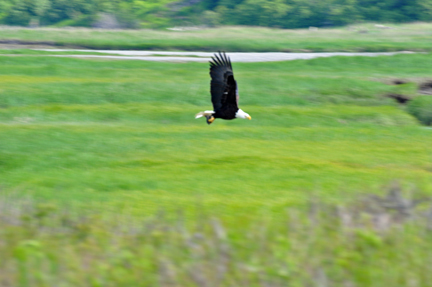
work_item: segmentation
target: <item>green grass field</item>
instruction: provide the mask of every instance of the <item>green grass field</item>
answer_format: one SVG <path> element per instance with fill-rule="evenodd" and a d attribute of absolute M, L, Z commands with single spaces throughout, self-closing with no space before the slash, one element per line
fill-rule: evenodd
<path fill-rule="evenodd" d="M 23 28 L 1 28 L 0 33 L 0 43 L 9 43 L 13 44 L 19 41 L 29 44 L 38 44 L 99 49 L 177 50 L 196 51 L 211 51 L 224 50 L 228 51 L 265 52 L 273 51 L 290 52 L 301 52 L 308 51 L 319 52 L 334 51 L 339 52 L 344 51 L 353 52 L 400 51 L 404 50 L 419 51 L 431 51 L 432 32 L 430 23 L 414 23 L 412 24 L 389 24 L 390 29 L 381 29 L 371 24 L 364 24 L 348 27 L 313 30 L 303 29 L 290 30 L 253 27 L 230 27 L 212 28 L 188 31 L 146 30 L 101 30 L 73 28 L 64 29 L 52 28 L 29 29 Z"/>
<path fill-rule="evenodd" d="M 363 194 L 384 195 L 388 183 L 398 180 L 405 194 L 414 188 L 418 197 L 432 195 L 431 130 L 422 126 L 405 109 L 384 95 L 399 92 L 416 97 L 416 84 L 388 85 L 393 78 L 416 82 L 429 78 L 432 64 L 431 54 L 406 54 L 387 57 L 338 57 L 270 63 L 233 63 L 239 88 L 241 108 L 252 115 L 252 120 L 216 121 L 209 127 L 203 119 L 194 120 L 195 113 L 210 108 L 208 63 L 161 63 L 126 60 L 86 60 L 24 55 L 18 57 L 0 56 L 0 255 L 0 285 L 13 286 L 218 286 L 261 286 L 325 286 L 323 282 L 338 286 L 426 286 L 430 280 L 430 221 L 410 221 L 406 213 L 390 211 L 370 213 L 369 206 L 359 208 L 351 205 Z M 9 199 L 15 197 L 32 196 L 31 204 L 21 204 L 22 199 Z M 321 209 L 308 208 L 312 202 L 318 201 Z"/>
<path fill-rule="evenodd" d="M 241 93 L 241 107 L 252 115 L 253 120 L 217 121 L 211 126 L 193 118 L 196 112 L 211 108 L 209 98 L 209 80 L 207 64 L 179 64 L 126 61 L 107 61 L 19 57 L 1 57 L 1 80 L 0 115 L 2 140 L 0 144 L 3 189 L 30 192 L 39 198 L 50 201 L 85 204 L 101 203 L 104 209 L 116 210 L 121 207 L 146 216 L 161 208 L 171 210 L 181 208 L 192 212 L 194 206 L 201 204 L 216 214 L 229 218 L 253 217 L 264 214 L 276 215 L 287 206 L 304 204 L 312 192 L 319 192 L 327 200 L 341 202 L 362 191 L 375 191 L 393 179 L 402 179 L 407 182 L 430 188 L 430 159 L 432 148 L 429 144 L 430 132 L 419 127 L 415 119 L 382 94 L 396 89 L 382 82 L 393 78 L 426 78 L 431 62 L 428 55 L 401 55 L 381 58 L 341 57 L 303 61 L 234 65 Z"/>

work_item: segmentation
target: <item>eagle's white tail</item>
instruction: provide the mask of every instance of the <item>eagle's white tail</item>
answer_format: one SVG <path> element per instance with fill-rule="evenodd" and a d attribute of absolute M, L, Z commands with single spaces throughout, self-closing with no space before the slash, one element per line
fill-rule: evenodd
<path fill-rule="evenodd" d="M 200 112 L 196 114 L 195 118 L 197 119 L 202 117 L 205 116 L 210 116 L 216 112 L 213 111 L 203 111 L 205 112 Z"/>

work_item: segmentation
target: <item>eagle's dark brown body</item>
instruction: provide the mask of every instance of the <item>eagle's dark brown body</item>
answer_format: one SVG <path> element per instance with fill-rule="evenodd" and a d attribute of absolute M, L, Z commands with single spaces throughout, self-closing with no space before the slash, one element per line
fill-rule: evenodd
<path fill-rule="evenodd" d="M 228 120 L 234 119 L 236 114 L 239 109 L 238 104 L 237 84 L 234 78 L 231 62 L 225 53 L 218 52 L 220 53 L 215 55 L 210 63 L 210 74 L 211 78 L 210 89 L 212 101 L 215 113 L 213 118 L 220 118 Z"/>
<path fill-rule="evenodd" d="M 224 52 L 219 52 L 212 57 L 212 61 L 210 61 L 210 71 L 211 81 L 210 86 L 211 98 L 214 110 L 210 111 L 201 112 L 197 114 L 196 118 L 205 116 L 208 124 L 211 124 L 215 118 L 219 118 L 227 120 L 231 120 L 238 117 L 243 118 L 252 119 L 249 115 L 242 111 L 238 106 L 238 100 L 239 98 L 237 84 L 234 77 L 231 61 Z"/>

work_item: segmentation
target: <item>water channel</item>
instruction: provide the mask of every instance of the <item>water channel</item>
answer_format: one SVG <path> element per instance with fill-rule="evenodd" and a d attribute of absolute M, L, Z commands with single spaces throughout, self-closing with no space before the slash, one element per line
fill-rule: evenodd
<path fill-rule="evenodd" d="M 68 52 L 93 53 L 110 54 L 108 55 L 81 54 L 79 55 L 52 55 L 50 56 L 63 57 L 92 58 L 118 59 L 156 61 L 179 62 L 208 62 L 214 53 L 206 52 L 182 52 L 160 51 L 137 51 L 103 50 L 86 50 L 56 49 L 36 49 L 38 50 L 56 52 Z M 272 52 L 233 52 L 227 53 L 231 59 L 232 62 L 260 62 L 283 61 L 304 59 L 305 60 L 321 57 L 344 56 L 366 56 L 370 57 L 377 56 L 390 56 L 403 53 L 412 53 L 414 52 L 378 52 L 374 53 L 370 52 L 360 53 L 338 52 L 308 53 L 294 53 Z"/>

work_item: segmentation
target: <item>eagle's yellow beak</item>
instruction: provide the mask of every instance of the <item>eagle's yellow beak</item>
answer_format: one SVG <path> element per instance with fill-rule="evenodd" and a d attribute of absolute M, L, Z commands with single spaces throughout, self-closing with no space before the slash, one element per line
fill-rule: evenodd
<path fill-rule="evenodd" d="M 251 116 L 248 116 L 247 119 L 250 120 L 252 119 Z"/>

